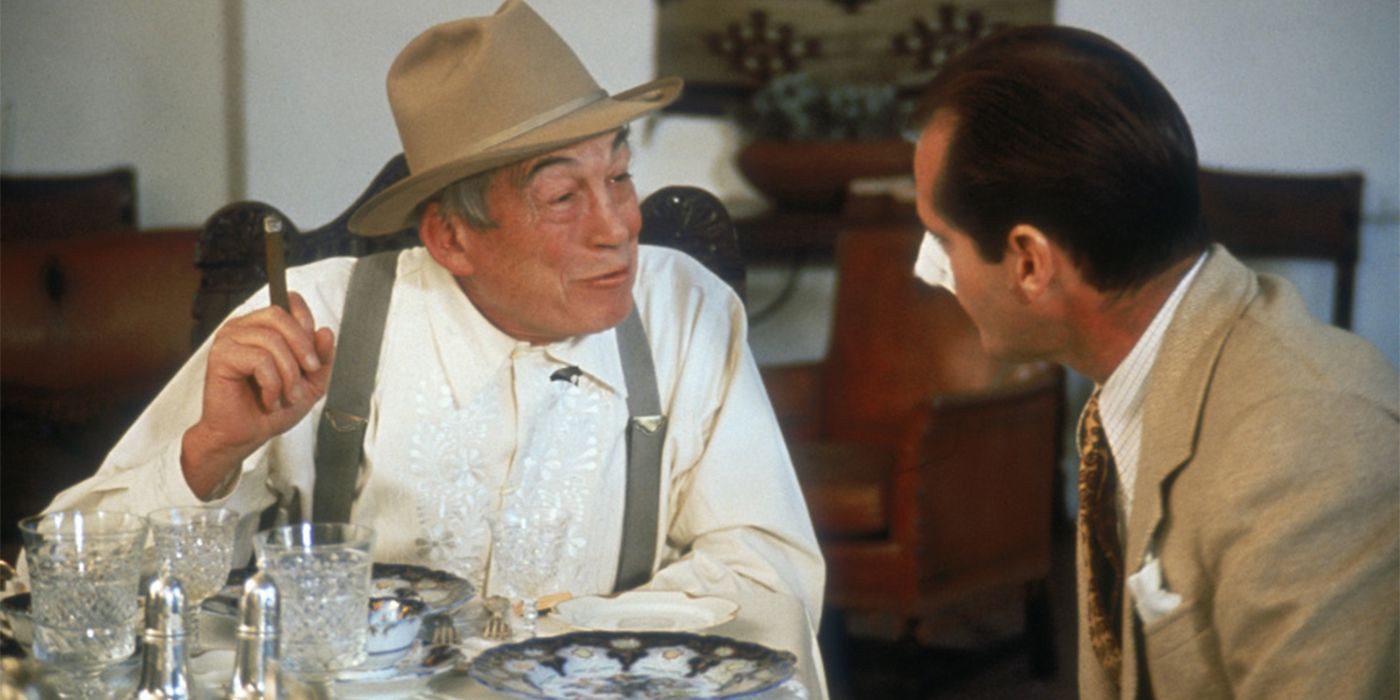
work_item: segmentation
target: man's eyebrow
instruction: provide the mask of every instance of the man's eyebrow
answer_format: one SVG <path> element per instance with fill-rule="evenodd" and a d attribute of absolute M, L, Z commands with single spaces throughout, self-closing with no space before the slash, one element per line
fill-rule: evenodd
<path fill-rule="evenodd" d="M 576 163 L 576 159 L 562 156 L 548 156 L 542 158 L 531 165 L 521 179 L 521 185 L 527 185 L 537 173 L 544 169 L 554 165 Z"/>
<path fill-rule="evenodd" d="M 524 174 L 520 181 L 522 186 L 528 184 L 537 173 L 544 169 L 555 165 L 575 163 L 576 159 L 563 156 L 546 156 L 531 164 Z M 628 145 L 628 140 L 630 133 L 630 127 L 624 126 L 617 131 L 611 148 L 615 152 Z"/>

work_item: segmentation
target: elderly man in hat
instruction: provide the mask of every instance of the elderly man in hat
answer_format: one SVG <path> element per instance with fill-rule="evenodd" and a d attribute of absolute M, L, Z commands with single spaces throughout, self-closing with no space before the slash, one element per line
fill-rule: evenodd
<path fill-rule="evenodd" d="M 597 593 L 638 586 L 717 594 L 757 587 L 799 597 L 812 620 L 819 619 L 824 568 L 791 464 L 747 344 L 744 309 L 729 287 L 684 253 L 638 246 L 639 215 L 625 124 L 671 102 L 681 81 L 666 78 L 609 97 L 560 38 L 527 4 L 510 0 L 496 14 L 437 25 L 410 42 L 389 70 L 388 91 L 411 174 L 357 210 L 350 228 L 371 237 L 418 224 L 423 245 L 380 263 L 378 289 L 352 280 L 362 275 L 353 259 L 331 259 L 289 271 L 290 313 L 255 295 L 201 348 L 114 449 L 95 476 L 61 494 L 50 508 L 103 507 L 143 512 L 160 505 L 222 503 L 251 517 L 276 505 L 316 518 L 346 518 L 376 529 L 375 558 L 440 568 L 500 590 L 513 578 L 492 555 L 491 521 L 500 517 L 525 519 L 538 506 L 565 515 L 547 525 L 560 536 L 559 569 L 544 590 Z M 329 436 L 349 428 L 354 459 L 344 477 L 317 479 Z M 326 388 L 355 380 L 373 385 L 363 416 L 326 408 Z M 357 288 L 384 305 L 382 334 L 350 332 Z M 343 354 L 363 345 L 379 349 L 377 370 L 343 366 Z"/>

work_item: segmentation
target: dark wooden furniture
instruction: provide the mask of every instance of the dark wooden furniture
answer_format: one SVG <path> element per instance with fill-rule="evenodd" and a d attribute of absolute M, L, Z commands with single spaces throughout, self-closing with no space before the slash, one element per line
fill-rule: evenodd
<path fill-rule="evenodd" d="M 0 258 L 0 297 L 5 320 L 0 325 L 0 476 L 1 547 L 5 560 L 12 561 L 19 548 L 18 520 L 40 511 L 61 490 L 90 475 L 114 443 L 186 359 L 191 326 L 188 309 L 199 279 L 193 261 L 198 229 L 146 231 L 116 229 L 30 240 L 5 240 Z"/>
<path fill-rule="evenodd" d="M 702 189 L 688 186 L 668 186 L 652 193 L 641 204 L 643 222 L 639 237 L 641 243 L 674 248 L 687 253 L 701 262 L 733 288 L 741 300 L 747 300 L 747 262 L 739 243 L 738 235 L 725 207 L 714 195 Z"/>
<path fill-rule="evenodd" d="M 850 219 L 836 246 L 837 288 L 832 347 L 821 363 L 763 368 L 765 380 L 785 431 L 828 566 L 827 604 L 838 613 L 879 613 L 902 622 L 907 640 L 916 638 L 920 622 L 932 620 L 951 607 L 989 598 L 1026 604 L 1026 638 L 1034 669 L 1043 675 L 1054 671 L 1054 655 L 1047 599 L 1060 444 L 1064 375 L 1060 367 L 1045 363 L 1009 366 L 989 358 L 981 348 L 976 329 L 950 293 L 925 286 L 910 273 L 919 243 L 918 227 L 909 213 L 866 220 Z"/>
<path fill-rule="evenodd" d="M 7 242 L 24 239 L 33 240 L 89 235 L 93 232 L 136 228 L 136 176 L 132 168 L 116 168 L 108 171 L 74 175 L 0 175 L 0 240 Z"/>
<path fill-rule="evenodd" d="M 1237 256 L 1265 258 L 1303 258 L 1329 261 L 1335 266 L 1332 323 L 1343 328 L 1351 328 L 1362 201 L 1363 176 L 1357 172 L 1328 175 L 1285 175 L 1202 169 L 1199 178 L 1202 218 L 1212 238 L 1224 244 Z"/>
<path fill-rule="evenodd" d="M 91 474 L 114 442 L 187 356 L 189 331 L 188 300 L 198 281 L 192 259 L 197 230 L 138 231 L 135 170 L 124 167 L 101 172 L 57 175 L 0 175 L 0 299 L 4 315 L 0 330 L 0 488 L 0 556 L 11 562 L 20 549 L 17 521 L 42 509 L 58 491 Z"/>
<path fill-rule="evenodd" d="M 832 260 L 837 236 L 842 227 L 841 215 L 828 214 L 794 213 L 773 210 L 753 216 L 738 219 L 735 223 L 744 246 L 746 259 L 751 264 L 829 264 Z"/>
<path fill-rule="evenodd" d="M 201 275 L 194 307 L 194 344 L 202 342 L 237 305 L 266 283 L 264 231 L 269 219 L 281 228 L 289 267 L 333 256 L 360 256 L 384 250 L 420 245 L 415 227 L 382 237 L 364 237 L 350 233 L 347 226 L 351 214 L 365 201 L 408 174 L 403 155 L 397 155 L 385 165 L 360 197 L 333 221 L 317 229 L 301 232 L 286 216 L 270 205 L 260 202 L 241 202 L 228 205 L 211 216 L 201 233 L 196 260 Z M 641 242 L 677 248 L 693 255 L 726 281 L 744 298 L 746 270 L 733 225 L 723 204 L 707 191 L 691 187 L 667 187 L 653 193 L 641 205 L 643 216 Z"/>

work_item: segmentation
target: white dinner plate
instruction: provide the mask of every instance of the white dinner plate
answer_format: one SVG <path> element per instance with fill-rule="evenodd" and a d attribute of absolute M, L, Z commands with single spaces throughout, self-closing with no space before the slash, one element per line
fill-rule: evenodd
<path fill-rule="evenodd" d="M 608 596 L 588 596 L 571 599 L 558 604 L 554 614 L 556 619 L 578 629 L 610 631 L 693 631 L 712 627 L 734 619 L 740 606 L 735 602 L 718 596 L 698 596 L 687 593 L 670 591 L 632 591 Z"/>

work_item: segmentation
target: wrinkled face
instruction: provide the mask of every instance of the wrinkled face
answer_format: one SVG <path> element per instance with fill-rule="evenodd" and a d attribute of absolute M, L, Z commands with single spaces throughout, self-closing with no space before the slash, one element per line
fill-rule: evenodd
<path fill-rule="evenodd" d="M 458 280 L 470 299 L 494 325 L 517 339 L 541 344 L 601 331 L 619 324 L 631 310 L 641 216 L 629 170 L 630 150 L 622 132 L 612 132 L 526 161 L 495 176 L 487 192 L 488 211 L 499 226 L 485 231 L 467 230 L 464 250 L 472 271 Z"/>
<path fill-rule="evenodd" d="M 1027 328 L 1023 327 L 1024 310 L 1015 293 L 1012 255 L 1004 255 L 1000 262 L 987 263 L 978 253 L 970 236 L 945 219 L 935 210 L 931 195 L 942 172 L 956 119 L 945 112 L 938 113 L 922 134 L 916 148 L 914 161 L 918 211 L 920 218 L 946 254 L 952 279 L 957 281 L 955 295 L 978 329 L 982 345 L 989 354 L 1000 359 L 1016 359 L 1036 354 L 1028 345 Z"/>

